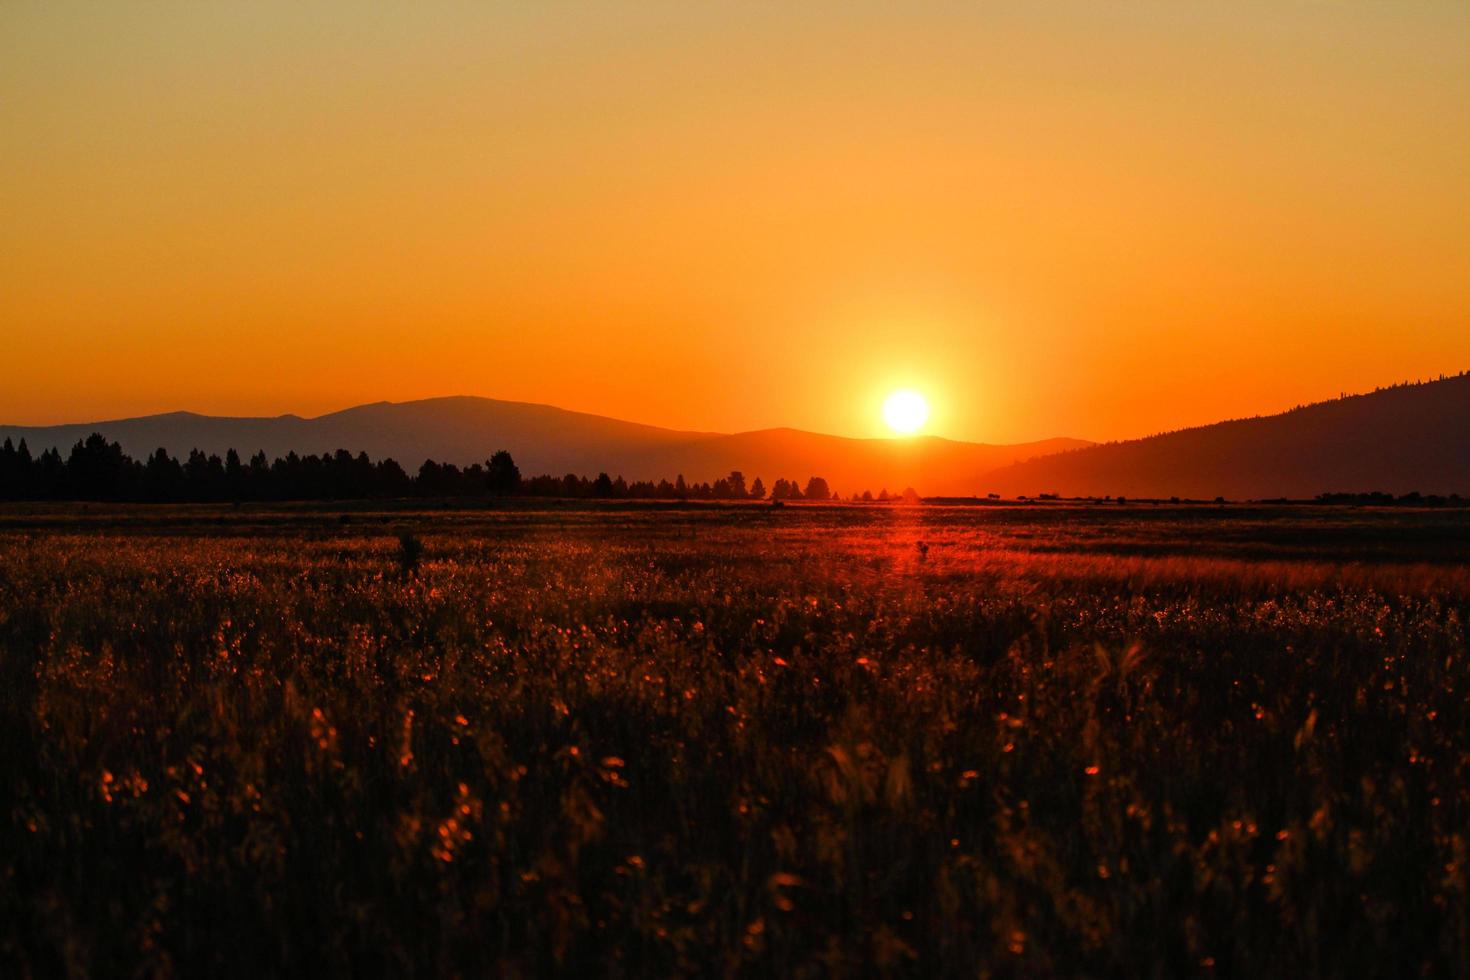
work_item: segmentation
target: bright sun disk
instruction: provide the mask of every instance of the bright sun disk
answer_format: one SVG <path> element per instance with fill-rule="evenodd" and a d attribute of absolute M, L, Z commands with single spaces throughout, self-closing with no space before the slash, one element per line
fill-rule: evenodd
<path fill-rule="evenodd" d="M 893 431 L 900 434 L 912 434 L 921 428 L 929 417 L 929 407 L 923 396 L 913 390 L 899 390 L 891 394 L 886 400 L 883 407 L 883 414 L 886 422 Z"/>

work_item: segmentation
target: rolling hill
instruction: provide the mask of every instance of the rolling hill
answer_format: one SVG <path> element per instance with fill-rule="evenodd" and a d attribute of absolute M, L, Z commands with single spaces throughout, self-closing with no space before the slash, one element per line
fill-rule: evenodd
<path fill-rule="evenodd" d="M 1067 496 L 1169 496 L 1241 499 L 1277 497 L 1309 498 L 1325 492 L 1456 493 L 1470 496 L 1470 373 L 1429 382 L 1403 385 L 1298 408 L 1278 415 L 1229 421 L 1128 441 L 1098 445 L 1013 465 L 981 476 L 979 490 L 1011 495 L 1051 492 Z"/>
<path fill-rule="evenodd" d="M 94 431 L 120 443 L 128 454 L 140 459 L 161 446 L 177 457 L 195 449 L 222 455 L 232 447 L 246 456 L 262 450 L 271 459 L 288 453 L 325 453 L 341 448 L 396 459 L 412 471 L 426 458 L 463 465 L 484 460 L 497 449 L 509 449 L 524 474 L 608 473 L 632 480 L 684 477 L 694 481 L 712 480 L 740 468 L 751 479 L 826 477 L 838 491 L 916 488 L 927 494 L 973 494 L 977 475 L 1036 456 L 1088 445 L 1079 439 L 1056 439 L 1007 447 L 924 437 L 904 440 L 852 439 L 783 428 L 731 435 L 666 429 L 540 405 L 461 396 L 397 403 L 379 402 L 309 419 L 291 415 L 268 418 L 216 417 L 180 412 L 136 418 L 46 427 L 0 426 L 0 438 L 25 439 L 34 453 L 54 446 L 64 453 Z"/>
<path fill-rule="evenodd" d="M 1323 492 L 1470 493 L 1470 375 L 1460 375 L 1301 407 L 1278 415 L 1235 420 L 1100 446 L 1069 438 L 1005 446 L 923 437 L 907 439 L 855 439 L 782 428 L 729 434 L 664 429 L 549 406 L 472 397 L 448 397 L 401 403 L 379 402 L 317 417 L 231 418 L 182 413 L 51 427 L 0 426 L 0 438 L 25 439 L 34 453 L 54 445 L 63 452 L 95 430 L 120 444 L 139 459 L 161 446 L 180 457 L 196 447 L 208 453 L 322 453 L 342 448 L 395 458 L 412 471 L 426 458 L 463 465 L 483 460 L 496 449 L 509 449 L 524 474 L 619 474 L 630 480 L 670 478 L 680 473 L 692 481 L 713 480 L 735 469 L 767 481 L 824 476 L 840 492 L 914 487 L 926 495 L 957 496 L 973 494 L 1154 497 L 1309 498 Z"/>

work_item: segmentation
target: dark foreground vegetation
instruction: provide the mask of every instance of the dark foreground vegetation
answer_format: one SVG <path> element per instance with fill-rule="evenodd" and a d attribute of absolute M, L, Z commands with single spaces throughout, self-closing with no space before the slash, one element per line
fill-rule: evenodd
<path fill-rule="evenodd" d="M 1470 521 L 1461 510 L 561 506 L 441 512 L 107 507 L 0 510 L 0 975 L 794 975 L 1404 976 L 1470 974 L 1470 727 L 1467 715 Z"/>

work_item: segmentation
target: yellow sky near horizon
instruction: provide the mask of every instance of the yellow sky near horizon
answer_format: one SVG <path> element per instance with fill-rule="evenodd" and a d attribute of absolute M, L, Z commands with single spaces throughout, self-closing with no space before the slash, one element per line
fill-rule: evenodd
<path fill-rule="evenodd" d="M 924 391 L 934 410 L 926 432 L 995 443 L 1064 435 L 1105 439 L 1148 434 L 1470 367 L 1470 6 L 1455 4 L 1120 3 L 807 5 L 614 3 L 372 5 L 257 3 L 234 5 L 8 4 L 0 19 L 0 422 L 42 425 L 182 409 L 221 414 L 317 414 L 364 402 L 462 393 L 540 402 L 676 428 L 729 431 L 784 425 L 850 435 L 886 434 L 878 406 L 894 387 Z"/>

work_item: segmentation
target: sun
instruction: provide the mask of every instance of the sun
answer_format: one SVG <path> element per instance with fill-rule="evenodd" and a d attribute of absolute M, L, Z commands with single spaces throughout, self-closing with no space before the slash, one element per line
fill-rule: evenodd
<path fill-rule="evenodd" d="M 889 427 L 896 433 L 904 435 L 912 434 L 920 429 L 928 419 L 929 407 L 924 397 L 915 391 L 905 389 L 893 392 L 886 400 L 883 407 L 883 416 Z"/>

